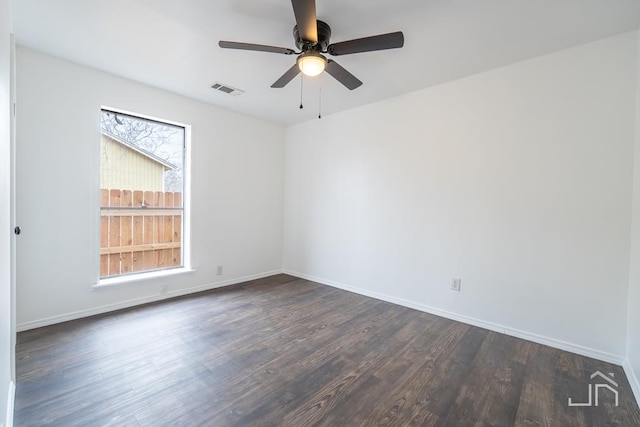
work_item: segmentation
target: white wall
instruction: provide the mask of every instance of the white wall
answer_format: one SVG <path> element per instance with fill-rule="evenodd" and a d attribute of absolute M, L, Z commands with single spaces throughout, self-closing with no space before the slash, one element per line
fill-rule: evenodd
<path fill-rule="evenodd" d="M 11 164 L 10 157 L 10 69 L 10 35 L 11 31 L 10 10 L 9 0 L 0 0 L 0 425 L 4 425 L 10 405 L 7 404 L 10 399 L 12 390 L 12 329 L 11 276 L 10 272 L 11 264 L 11 253 L 10 248 L 11 234 L 11 225 L 10 218 L 11 214 L 10 179 Z"/>
<path fill-rule="evenodd" d="M 621 362 L 625 352 L 634 132 L 636 33 L 630 33 L 523 62 L 286 129 L 285 152 L 285 271 L 497 329 L 594 356 Z M 451 277 L 462 278 L 462 293 L 449 291 Z"/>
<path fill-rule="evenodd" d="M 635 394 L 636 398 L 640 403 L 640 84 L 640 62 L 639 63 L 636 85 L 636 131 L 634 161 L 632 225 L 630 267 L 630 276 L 628 302 L 627 359 L 625 364 L 626 372 Z M 640 50 L 637 58 L 640 61 Z"/>
<path fill-rule="evenodd" d="M 280 127 L 25 49 L 17 50 L 17 85 L 18 101 L 17 138 L 17 218 L 24 230 L 18 242 L 17 313 L 18 330 L 159 297 L 163 283 L 169 284 L 170 294 L 183 293 L 197 288 L 218 285 L 279 271 L 282 265 L 283 152 L 284 129 Z M 98 275 L 98 201 L 99 115 L 101 105 L 192 125 L 192 265 L 196 272 L 172 277 L 92 290 Z M 216 276 L 216 265 L 224 265 L 224 276 Z"/>

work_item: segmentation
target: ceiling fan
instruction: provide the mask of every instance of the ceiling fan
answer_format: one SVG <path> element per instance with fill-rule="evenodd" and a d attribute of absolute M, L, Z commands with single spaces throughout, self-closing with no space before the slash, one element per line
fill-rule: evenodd
<path fill-rule="evenodd" d="M 404 37 L 401 31 L 329 44 L 331 29 L 329 25 L 322 21 L 317 20 L 315 0 L 291 0 L 297 25 L 293 29 L 295 44 L 299 51 L 286 48 L 257 44 L 227 41 L 219 41 L 219 47 L 224 48 L 268 52 L 289 55 L 298 55 L 296 63 L 271 85 L 272 88 L 282 88 L 301 72 L 305 75 L 312 77 L 320 74 L 325 71 L 349 89 L 353 90 L 360 86 L 362 82 L 332 59 L 327 59 L 323 54 L 335 56 L 397 48 L 403 47 Z"/>

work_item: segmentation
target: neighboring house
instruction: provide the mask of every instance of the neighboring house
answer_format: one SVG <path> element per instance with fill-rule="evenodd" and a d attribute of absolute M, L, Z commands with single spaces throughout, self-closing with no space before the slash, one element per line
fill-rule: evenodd
<path fill-rule="evenodd" d="M 152 153 L 110 134 L 103 132 L 101 136 L 101 151 L 100 188 L 109 189 L 152 191 L 164 191 L 164 179 L 165 171 L 176 169 L 176 166 L 158 157 Z"/>

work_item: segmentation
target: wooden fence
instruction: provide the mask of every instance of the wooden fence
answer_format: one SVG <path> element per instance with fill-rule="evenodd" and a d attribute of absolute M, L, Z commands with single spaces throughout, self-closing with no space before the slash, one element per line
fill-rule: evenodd
<path fill-rule="evenodd" d="M 182 193 L 167 192 L 135 191 L 115 189 L 101 189 L 100 248 L 100 278 L 135 272 L 140 272 L 181 266 L 182 226 L 182 210 L 177 208 L 182 208 Z"/>

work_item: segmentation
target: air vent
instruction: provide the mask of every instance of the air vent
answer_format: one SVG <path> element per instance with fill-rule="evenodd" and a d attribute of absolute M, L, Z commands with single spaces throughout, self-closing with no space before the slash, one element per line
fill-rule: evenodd
<path fill-rule="evenodd" d="M 212 89 L 228 94 L 235 96 L 238 96 L 244 93 L 244 91 L 230 86 L 222 83 L 217 82 L 212 85 L 211 86 Z"/>

